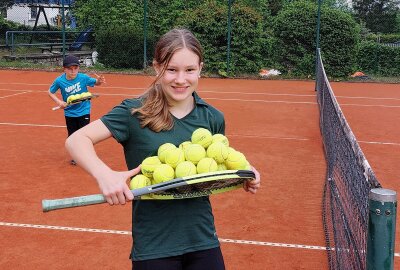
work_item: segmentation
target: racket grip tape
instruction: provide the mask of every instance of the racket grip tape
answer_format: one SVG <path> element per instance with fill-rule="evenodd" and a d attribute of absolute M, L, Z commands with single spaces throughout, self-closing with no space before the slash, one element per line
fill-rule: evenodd
<path fill-rule="evenodd" d="M 94 194 L 96 195 L 91 195 L 76 197 L 66 198 L 62 199 L 46 200 L 42 200 L 42 208 L 43 212 L 47 212 L 53 210 L 67 208 L 83 206 L 88 205 L 99 204 L 107 202 L 102 194 Z"/>

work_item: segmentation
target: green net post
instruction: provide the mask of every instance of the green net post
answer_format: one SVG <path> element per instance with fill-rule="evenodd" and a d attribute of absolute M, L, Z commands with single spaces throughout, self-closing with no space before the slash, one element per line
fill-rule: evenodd
<path fill-rule="evenodd" d="M 317 82 L 318 71 L 318 67 L 320 52 L 320 44 L 319 46 L 320 40 L 320 26 L 321 8 L 322 0 L 318 0 L 317 18 L 316 33 L 316 55 L 315 68 L 315 72 L 316 80 Z M 317 86 L 316 84 L 315 91 L 317 91 Z"/>
<path fill-rule="evenodd" d="M 367 253 L 367 270 L 374 270 L 378 269 L 383 270 L 394 270 L 394 255 L 395 237 L 396 221 L 397 199 L 396 192 L 388 189 L 377 188 L 371 190 L 369 196 L 369 215 L 368 230 Z"/>
<path fill-rule="evenodd" d="M 146 69 L 147 67 L 147 23 L 147 8 L 148 8 L 147 4 L 147 0 L 144 0 L 143 17 L 144 15 L 143 24 L 143 68 Z"/>

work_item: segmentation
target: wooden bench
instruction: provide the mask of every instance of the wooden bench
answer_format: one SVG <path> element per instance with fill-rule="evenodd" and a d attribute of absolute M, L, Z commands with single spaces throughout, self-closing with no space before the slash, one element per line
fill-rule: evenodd
<path fill-rule="evenodd" d="M 57 63 L 58 65 L 62 65 L 63 55 L 62 53 L 33 53 L 29 54 L 25 54 L 9 55 L 4 55 L 3 58 L 10 61 L 19 60 L 25 60 L 30 62 L 39 63 L 48 62 Z M 93 51 L 75 51 L 69 53 L 72 54 L 82 59 L 86 59 L 89 58 L 91 59 Z"/>
<path fill-rule="evenodd" d="M 55 43 L 50 45 L 44 46 L 37 47 L 42 50 L 42 53 L 47 52 L 45 51 L 52 52 L 57 50 L 59 51 L 63 49 L 63 47 L 62 43 Z M 69 46 L 73 43 L 66 43 L 65 46 L 65 47 L 68 51 Z"/>
<path fill-rule="evenodd" d="M 63 49 L 63 45 L 62 41 L 60 42 L 56 42 L 48 44 L 47 44 L 44 46 L 39 46 L 38 48 L 42 50 L 42 53 L 47 52 L 45 51 L 51 52 L 55 51 L 59 51 Z M 65 48 L 68 50 L 69 49 L 71 45 L 76 44 L 76 41 L 67 40 L 65 44 Z M 93 43 L 95 42 L 83 42 L 81 43 L 77 43 L 80 44 L 82 46 L 89 46 L 92 50 L 95 44 Z"/>

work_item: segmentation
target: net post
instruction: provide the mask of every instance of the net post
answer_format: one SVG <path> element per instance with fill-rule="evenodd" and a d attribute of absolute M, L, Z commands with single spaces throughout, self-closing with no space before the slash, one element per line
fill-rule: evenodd
<path fill-rule="evenodd" d="M 370 190 L 369 197 L 369 212 L 367 250 L 367 270 L 377 269 L 386 270 L 394 270 L 394 254 L 395 238 L 396 222 L 397 200 L 397 195 L 395 191 L 381 188 L 376 188 Z"/>

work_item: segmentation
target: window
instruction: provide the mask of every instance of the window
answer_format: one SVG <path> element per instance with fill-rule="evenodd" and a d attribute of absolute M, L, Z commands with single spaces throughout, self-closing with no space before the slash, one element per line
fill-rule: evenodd
<path fill-rule="evenodd" d="M 36 19 L 36 18 L 38 14 L 38 8 L 36 7 L 31 7 L 30 10 L 30 19 Z"/>

